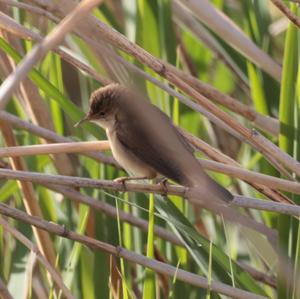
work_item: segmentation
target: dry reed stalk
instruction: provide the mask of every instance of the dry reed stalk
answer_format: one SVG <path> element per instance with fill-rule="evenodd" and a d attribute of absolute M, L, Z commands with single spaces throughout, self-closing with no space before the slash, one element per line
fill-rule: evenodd
<path fill-rule="evenodd" d="M 102 201 L 96 200 L 90 196 L 84 195 L 77 191 L 73 189 L 66 187 L 57 185 L 49 184 L 43 184 L 48 188 L 54 191 L 62 194 L 73 201 L 87 205 L 93 210 L 101 211 L 110 216 L 115 218 L 119 217 L 120 220 L 130 224 L 141 229 L 146 232 L 148 231 L 148 222 L 133 215 L 125 212 L 121 210 L 117 212 L 117 209 L 113 206 L 109 204 Z M 182 247 L 182 243 L 177 236 L 163 228 L 155 225 L 154 230 L 155 234 L 159 237 L 176 245 L 181 245 Z"/>
<path fill-rule="evenodd" d="M 258 270 L 251 267 L 247 264 L 237 262 L 238 264 L 243 270 L 248 272 L 255 280 L 260 281 L 274 288 L 277 288 L 276 277 L 266 275 L 266 273 L 259 271 Z"/>
<path fill-rule="evenodd" d="M 67 17 L 62 20 L 60 24 L 56 26 L 50 34 L 46 37 L 28 53 L 22 62 L 18 66 L 14 72 L 8 77 L 5 80 L 0 87 L 0 109 L 3 109 L 6 105 L 11 95 L 15 89 L 22 79 L 24 79 L 28 72 L 33 68 L 35 64 L 47 54 L 47 52 L 54 48 L 64 39 L 65 35 L 75 27 L 81 21 L 85 20 L 85 17 L 90 11 L 93 8 L 101 2 L 101 0 L 84 0 L 78 4 L 78 5 Z"/>
<path fill-rule="evenodd" d="M 6 221 L 1 216 L 0 218 L 0 225 L 16 239 L 18 240 L 24 245 L 32 252 L 34 253 L 37 259 L 45 268 L 64 295 L 67 299 L 74 299 L 74 298 L 70 291 L 65 285 L 59 273 L 48 261 L 41 253 L 38 248 L 38 247 L 22 234 L 14 228 Z"/>
<path fill-rule="evenodd" d="M 30 215 L 42 217 L 42 213 L 35 195 L 34 189 L 31 183 L 23 181 L 18 181 L 19 187 L 23 194 L 23 202 L 26 210 Z M 33 230 L 38 246 L 40 250 L 47 259 L 52 266 L 56 265 L 55 264 L 56 256 L 53 244 L 50 237 L 46 232 L 33 228 Z M 13 134 L 12 130 L 7 126 L 1 123 L 1 127 L 3 136 L 5 141 L 8 146 L 16 146 L 16 141 Z M 23 160 L 18 157 L 14 157 L 16 158 L 11 158 L 11 164 L 13 168 L 17 170 L 22 171 L 26 170 L 26 166 Z"/>
<path fill-rule="evenodd" d="M 36 41 L 40 41 L 44 38 L 37 33 L 33 31 L 28 29 L 22 25 L 18 23 L 13 19 L 4 13 L 0 12 L 0 28 L 23 39 L 27 39 Z M 113 82 L 111 80 L 99 74 L 92 68 L 88 65 L 84 63 L 77 58 L 73 56 L 61 47 L 57 47 L 52 50 L 56 53 L 63 59 L 75 67 L 80 69 L 85 72 L 98 81 L 104 85 L 106 85 Z M 19 6 L 16 4 L 24 4 L 19 2 L 11 1 L 8 2 L 17 7 Z M 27 6 L 32 7 L 25 3 L 25 9 Z M 5 2 L 5 0 L 0 0 L 0 4 L 3 1 Z M 43 10 L 38 8 L 39 10 Z"/>
<path fill-rule="evenodd" d="M 0 120 L 12 124 L 12 125 L 25 130 L 31 133 L 41 137 L 49 141 L 59 143 L 73 142 L 75 141 L 67 137 L 61 136 L 52 131 L 35 125 L 21 119 L 9 113 L 4 111 L 0 111 Z M 99 162 L 100 162 L 115 166 L 117 168 L 121 168 L 112 157 L 104 155 L 98 152 L 89 152 L 84 154 Z"/>
<path fill-rule="evenodd" d="M 279 149 L 279 148 L 266 138 L 255 130 L 251 130 L 245 127 L 232 117 L 212 103 L 194 89 L 184 82 L 172 72 L 170 72 L 166 69 L 160 71 L 160 73 L 172 83 L 178 87 L 190 96 L 194 98 L 209 111 L 222 120 L 230 127 L 238 132 L 240 136 L 239 139 L 249 144 L 257 150 L 261 152 L 271 163 L 277 169 L 282 172 L 282 168 L 277 166 L 277 161 L 280 166 L 282 162 L 282 164 L 296 173 L 300 175 L 300 163 L 284 152 Z M 276 165 L 274 162 L 274 158 L 275 159 Z"/>
<path fill-rule="evenodd" d="M 27 10 L 35 14 L 37 14 L 45 17 L 53 21 L 54 22 L 59 22 L 59 18 L 55 17 L 53 14 L 42 8 L 36 7 L 38 6 L 31 5 L 27 3 L 20 2 L 13 0 L 0 0 L 0 2 L 9 6 L 13 6 L 19 8 Z"/>
<path fill-rule="evenodd" d="M 18 171 L 7 169 L 0 169 L 0 178 L 13 179 L 32 182 L 32 183 L 58 185 L 73 187 L 77 187 L 96 188 L 121 192 L 133 192 L 165 194 L 171 194 L 180 196 L 184 198 L 188 193 L 189 189 L 185 187 L 176 185 L 169 185 L 164 187 L 159 184 L 128 183 L 124 184 L 118 182 L 107 180 L 96 180 L 88 178 L 64 176 L 60 175 L 52 175 L 35 172 L 22 171 Z M 300 212 L 300 206 L 293 204 L 278 203 L 260 200 L 253 198 L 249 198 L 237 195 L 236 194 L 237 202 L 235 199 L 230 203 L 233 205 L 239 206 L 239 202 L 243 206 L 250 205 L 254 208 L 262 209 L 262 205 L 259 203 L 263 202 L 264 210 L 269 211 L 273 211 L 290 214 L 298 217 Z M 298 184 L 296 188 L 300 188 Z M 197 205 L 201 204 L 199 201 Z"/>
<path fill-rule="evenodd" d="M 271 0 L 271 1 L 284 15 L 300 29 L 300 18 L 291 11 L 285 3 L 281 0 Z M 297 0 L 293 2 L 295 2 L 299 4 L 299 2 L 296 2 Z"/>
<path fill-rule="evenodd" d="M 215 88 L 205 83 L 190 75 L 187 75 L 173 66 L 171 65 L 167 65 L 178 76 L 197 91 L 208 99 L 227 108 L 228 109 L 244 117 L 250 121 L 257 127 L 267 132 L 277 136 L 279 132 L 279 122 L 277 119 L 259 114 L 256 110 L 242 103 L 236 99 L 232 97 L 222 93 Z M 195 98 L 193 99 L 198 103 L 200 102 Z"/>
<path fill-rule="evenodd" d="M 38 217 L 33 217 L 17 209 L 9 207 L 1 202 L 0 204 L 0 213 L 7 216 L 47 231 L 65 238 L 79 242 L 91 248 L 91 249 L 103 251 L 118 257 L 123 258 L 129 261 L 151 269 L 156 272 L 173 277 L 176 275 L 176 279 L 202 288 L 209 288 L 213 291 L 219 293 L 235 298 L 252 299 L 266 299 L 266 297 L 255 294 L 236 288 L 227 285 L 219 282 L 214 282 L 209 283 L 207 279 L 198 275 L 188 272 L 178 268 L 156 260 L 150 259 L 144 256 L 128 250 L 119 246 L 117 247 L 111 245 L 79 234 L 69 230 L 65 227 L 54 223 L 46 221 Z"/>
<path fill-rule="evenodd" d="M 269 187 L 273 189 L 277 189 L 285 191 L 290 191 L 293 193 L 300 194 L 300 183 L 279 178 L 244 169 L 240 167 L 237 167 L 220 163 L 213 161 L 204 160 L 200 160 L 202 165 L 205 169 L 229 175 L 229 176 L 238 178 L 248 182 L 258 184 L 261 186 L 265 186 Z M 288 202 L 291 203 L 293 202 Z"/>
<path fill-rule="evenodd" d="M 186 139 L 197 149 L 204 153 L 208 157 L 213 160 L 220 162 L 227 165 L 231 165 L 238 168 L 243 169 L 241 165 L 238 162 L 227 156 L 217 149 L 213 148 L 212 146 L 200 139 L 185 131 L 181 130 Z M 293 203 L 290 199 L 281 193 L 274 189 L 274 186 L 270 186 L 271 188 L 265 186 L 258 183 L 259 184 L 245 180 L 247 181 L 244 181 L 260 192 L 272 200 L 279 202 L 288 203 Z"/>
<path fill-rule="evenodd" d="M 21 83 L 17 96 L 21 105 L 22 105 L 32 121 L 36 124 L 54 131 L 54 126 L 49 111 L 48 107 L 45 101 L 43 101 L 36 86 L 26 77 Z M 71 175 L 75 173 L 75 170 L 68 156 L 64 154 L 52 156 L 54 164 L 60 174 L 67 175 Z M 1 53 L 2 59 L 7 61 L 6 65 L 1 64 L 2 70 L 6 78 L 16 67 L 16 63 L 11 59 L 3 54 L 2 56 Z M 5 34 L 4 38 L 11 44 L 15 46 L 20 46 L 17 40 L 12 37 Z M 0 13 L 0 23 L 3 23 L 1 21 L 3 13 Z M 42 143 L 46 140 L 41 139 Z"/>
<path fill-rule="evenodd" d="M 71 153 L 101 151 L 110 150 L 109 142 L 107 140 L 103 141 L 98 141 L 76 142 L 61 143 L 47 144 L 31 145 L 0 148 L 0 157 L 17 157 L 31 155 L 51 154 L 64 153 Z"/>
<path fill-rule="evenodd" d="M 101 141 L 94 141 L 76 142 L 60 143 L 36 145 L 16 146 L 12 147 L 0 148 L 0 157 L 20 157 L 30 155 L 35 155 L 59 153 L 81 153 L 97 151 L 103 151 L 110 150 L 110 145 L 108 140 L 103 140 Z M 282 190 L 298 194 L 300 194 L 300 183 L 262 174 L 244 169 L 238 166 L 212 161 L 200 159 L 199 160 L 204 169 L 222 173 L 234 177 L 253 183 L 258 183 L 265 186 L 271 187 Z"/>
<path fill-rule="evenodd" d="M 66 187 L 55 185 L 43 185 L 52 190 L 62 194 L 73 201 L 87 205 L 93 209 L 104 212 L 114 218 L 119 217 L 121 221 L 123 221 L 141 229 L 146 232 L 148 231 L 148 221 L 138 218 L 131 214 L 124 212 L 121 210 L 117 212 L 115 207 L 102 201 L 96 200 L 73 189 Z M 159 226 L 155 225 L 154 230 L 156 236 L 173 244 L 180 246 L 184 246 L 179 238 L 173 233 Z M 257 280 L 265 283 L 269 285 L 274 286 L 274 281 L 271 277 L 248 266 L 240 264 L 241 267 Z M 240 205 L 244 204 L 242 198 L 240 198 Z M 287 213 L 290 211 L 288 209 Z"/>

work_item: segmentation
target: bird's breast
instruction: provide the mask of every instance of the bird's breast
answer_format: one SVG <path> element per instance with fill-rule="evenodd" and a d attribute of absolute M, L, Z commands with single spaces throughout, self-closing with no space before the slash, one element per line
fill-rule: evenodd
<path fill-rule="evenodd" d="M 126 170 L 129 174 L 137 176 L 143 176 L 153 178 L 156 176 L 156 171 L 152 168 L 140 160 L 118 140 L 117 134 L 115 129 L 106 129 L 106 133 L 111 147 L 112 153 L 117 162 Z"/>

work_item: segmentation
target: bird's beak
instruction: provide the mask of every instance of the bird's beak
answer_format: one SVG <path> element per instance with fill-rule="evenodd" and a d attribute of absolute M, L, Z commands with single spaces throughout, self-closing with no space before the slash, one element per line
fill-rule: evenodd
<path fill-rule="evenodd" d="M 75 124 L 74 123 L 74 127 L 77 127 L 83 123 L 89 120 L 89 118 L 87 114 L 86 116 L 79 121 Z"/>

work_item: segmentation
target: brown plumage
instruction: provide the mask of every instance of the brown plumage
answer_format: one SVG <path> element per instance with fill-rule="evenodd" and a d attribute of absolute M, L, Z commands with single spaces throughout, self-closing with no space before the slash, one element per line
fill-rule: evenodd
<path fill-rule="evenodd" d="M 87 120 L 91 121 L 99 125 L 105 129 L 115 158 L 124 169 L 133 177 L 128 179 L 139 179 L 154 178 L 159 175 L 169 178 L 182 185 L 193 187 L 198 187 L 205 191 L 206 195 L 212 198 L 230 201 L 233 197 L 231 193 L 211 179 L 203 170 L 200 164 L 193 154 L 193 150 L 167 116 L 156 107 L 136 93 L 123 86 L 115 84 L 110 85 L 99 89 L 93 92 L 90 99 L 90 110 L 84 119 L 80 122 Z"/>

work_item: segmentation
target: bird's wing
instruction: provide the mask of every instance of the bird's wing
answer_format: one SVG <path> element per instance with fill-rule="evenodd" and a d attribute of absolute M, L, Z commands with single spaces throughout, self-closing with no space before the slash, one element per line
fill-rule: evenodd
<path fill-rule="evenodd" d="M 177 133 L 178 137 L 187 150 L 192 154 L 194 154 L 194 149 L 188 142 L 188 141 L 178 128 L 176 127 L 172 124 L 174 128 L 175 131 L 176 129 L 176 135 Z"/>
<path fill-rule="evenodd" d="M 187 140 L 181 132 L 171 121 L 166 114 L 162 112 L 162 111 L 155 107 L 155 108 L 161 116 L 163 120 L 171 126 L 173 130 L 176 134 L 179 140 L 184 147 L 192 154 L 194 153 L 194 149 L 192 147 L 188 142 Z"/>
<path fill-rule="evenodd" d="M 183 137 L 175 127 L 171 123 L 167 117 L 166 119 L 159 117 L 159 120 L 154 124 L 147 126 L 139 126 L 138 123 L 134 118 L 130 121 L 120 121 L 117 123 L 116 134 L 119 141 L 129 151 L 140 160 L 149 165 L 159 173 L 181 184 L 184 184 L 188 181 L 184 173 L 182 173 L 180 165 L 170 156 L 169 147 L 167 143 L 156 136 L 160 127 L 164 126 L 168 126 L 168 129 L 171 134 L 177 135 L 177 143 L 180 143 L 182 148 L 186 151 L 188 150 L 187 144 L 182 141 Z"/>

